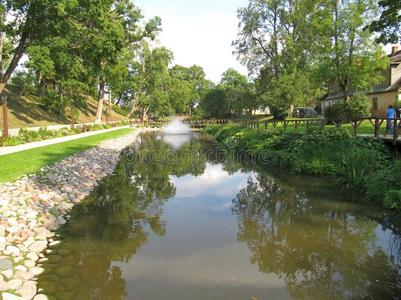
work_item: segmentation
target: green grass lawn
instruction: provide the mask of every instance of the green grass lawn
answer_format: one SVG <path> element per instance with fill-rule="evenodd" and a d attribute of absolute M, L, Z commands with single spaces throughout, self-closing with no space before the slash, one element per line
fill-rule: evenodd
<path fill-rule="evenodd" d="M 82 152 L 97 145 L 102 141 L 122 136 L 131 133 L 133 129 L 126 128 L 110 132 L 96 135 L 75 140 L 58 144 L 37 148 L 3 156 L 0 156 L 0 182 L 7 182 L 12 181 L 24 175 L 35 173 L 45 166 L 53 163 L 66 157 L 79 152 Z"/>

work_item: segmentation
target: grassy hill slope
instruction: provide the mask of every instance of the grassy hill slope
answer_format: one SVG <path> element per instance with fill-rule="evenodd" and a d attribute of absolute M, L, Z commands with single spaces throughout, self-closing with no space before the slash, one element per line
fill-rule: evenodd
<path fill-rule="evenodd" d="M 31 95 L 27 96 L 18 93 L 12 88 L 8 88 L 9 126 L 11 128 L 45 126 L 59 124 L 69 124 L 70 120 L 67 118 L 63 118 L 50 111 L 47 110 L 41 105 L 39 97 Z M 90 97 L 87 97 L 87 107 L 80 109 L 79 116 L 77 123 L 86 123 L 95 122 L 96 114 L 97 101 Z M 112 121 L 121 121 L 127 118 L 113 111 L 112 111 L 109 120 Z M 0 107 L 0 130 L 3 126 L 3 115 Z M 105 116 L 103 113 L 103 121 L 107 121 Z"/>

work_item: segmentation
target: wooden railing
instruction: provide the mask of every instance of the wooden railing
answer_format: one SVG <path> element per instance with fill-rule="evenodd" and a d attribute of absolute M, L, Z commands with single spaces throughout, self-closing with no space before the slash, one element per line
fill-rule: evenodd
<path fill-rule="evenodd" d="M 303 126 L 306 130 L 312 127 L 318 127 L 323 128 L 330 124 L 340 128 L 343 124 L 330 121 L 324 118 L 288 118 L 290 119 L 277 120 L 273 119 L 267 120 L 210 120 L 193 121 L 189 122 L 193 128 L 202 128 L 208 125 L 221 124 L 236 124 L 240 126 L 257 130 L 266 130 L 269 128 L 276 128 L 281 127 L 285 132 L 290 126 L 297 130 Z M 371 117 L 369 118 L 363 118 L 350 122 L 352 128 L 352 132 L 355 137 L 358 133 L 358 129 L 362 123 L 367 122 L 372 125 L 372 132 L 371 136 L 373 137 L 382 139 L 388 142 L 394 142 L 392 144 L 401 143 L 401 139 L 399 139 L 399 129 L 401 132 L 401 118 L 397 118 L 389 119 L 381 117 Z M 380 132 L 384 125 L 387 130 L 387 122 L 393 122 L 394 130 L 392 135 L 380 135 Z"/>
<path fill-rule="evenodd" d="M 213 119 L 209 120 L 200 120 L 190 121 L 188 122 L 192 128 L 196 129 L 200 129 L 205 127 L 209 125 L 222 125 L 226 124 L 231 123 L 229 120 L 225 119 Z"/>
<path fill-rule="evenodd" d="M 396 142 L 398 138 L 399 134 L 398 135 L 398 130 L 401 126 L 401 118 L 393 118 L 389 119 L 385 118 L 376 117 L 372 118 L 363 118 L 360 120 L 351 123 L 353 123 L 354 132 L 356 132 L 359 126 L 360 126 L 363 121 L 368 120 L 374 129 L 374 137 L 379 138 L 380 136 L 380 130 L 384 122 L 385 124 L 386 122 L 386 132 L 387 130 L 387 123 L 392 122 L 393 124 L 393 131 L 392 138 L 394 142 Z"/>
<path fill-rule="evenodd" d="M 327 120 L 323 118 L 307 118 L 309 119 L 303 118 L 293 118 L 291 119 L 276 120 L 274 119 L 262 121 L 258 120 L 240 120 L 233 122 L 241 126 L 259 130 L 259 129 L 264 128 L 266 131 L 269 127 L 276 128 L 281 124 L 283 129 L 286 130 L 292 124 L 296 130 L 302 125 L 308 128 L 313 125 L 323 127 L 327 124 Z"/>

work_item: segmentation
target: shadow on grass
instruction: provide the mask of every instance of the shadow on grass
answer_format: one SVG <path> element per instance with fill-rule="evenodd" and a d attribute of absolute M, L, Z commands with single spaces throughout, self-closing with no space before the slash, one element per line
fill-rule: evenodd
<path fill-rule="evenodd" d="M 67 124 L 70 122 L 69 118 L 57 115 L 57 114 L 45 108 L 41 103 L 41 96 L 40 96 L 26 92 L 26 95 L 15 86 L 9 85 L 7 89 L 9 113 L 9 122 L 11 127 L 38 126 L 38 123 L 63 124 Z M 80 113 L 85 116 L 85 121 L 89 122 L 88 118 L 93 118 L 96 114 L 96 103 L 93 99 L 88 97 L 82 104 L 77 107 Z M 2 122 L 0 122 L 0 129 L 2 129 Z M 2 120 L 2 116 L 0 113 L 0 120 Z"/>

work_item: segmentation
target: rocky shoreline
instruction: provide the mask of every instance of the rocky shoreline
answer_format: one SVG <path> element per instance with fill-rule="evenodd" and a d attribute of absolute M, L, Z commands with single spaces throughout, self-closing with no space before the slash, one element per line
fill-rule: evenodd
<path fill-rule="evenodd" d="M 122 150 L 135 142 L 141 133 L 156 129 L 138 129 L 129 135 L 106 141 L 94 148 L 67 158 L 43 169 L 41 173 L 23 177 L 13 183 L 0 184 L 0 290 L 3 300 L 31 299 L 38 300 L 48 299 L 37 287 L 36 277 L 44 271 L 41 265 L 46 260 L 45 253 L 48 246 L 56 245 L 58 241 L 54 231 L 67 222 L 69 210 L 89 195 L 101 180 L 112 173 L 119 161 Z"/>

